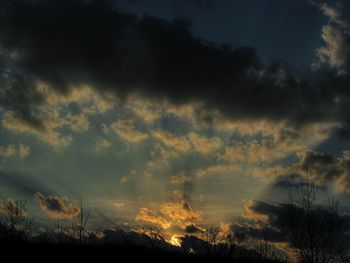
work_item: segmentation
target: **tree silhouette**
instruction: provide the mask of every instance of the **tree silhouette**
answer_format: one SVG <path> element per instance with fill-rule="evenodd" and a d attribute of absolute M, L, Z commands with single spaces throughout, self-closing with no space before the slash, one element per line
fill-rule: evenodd
<path fill-rule="evenodd" d="M 82 245 L 86 232 L 86 226 L 89 219 L 91 213 L 91 209 L 89 209 L 87 214 L 85 216 L 84 211 L 83 205 L 83 201 L 81 198 L 80 205 L 80 211 L 78 215 L 79 216 L 74 217 L 72 223 L 73 236 L 78 238 L 79 244 Z"/>
<path fill-rule="evenodd" d="M 227 256 L 232 259 L 234 258 L 238 248 L 241 246 L 242 242 L 246 239 L 246 235 L 242 232 L 238 230 L 236 230 L 231 226 L 228 231 L 224 233 L 222 238 L 227 250 Z"/>
<path fill-rule="evenodd" d="M 266 225 L 262 227 L 261 235 L 262 233 L 261 238 L 257 243 L 256 247 L 256 251 L 258 252 L 261 257 L 262 262 L 269 262 L 273 261 L 278 262 L 290 262 L 289 254 L 285 252 L 287 251 L 281 251 L 280 249 L 276 248 L 275 244 L 271 241 L 271 236 L 272 230 L 271 226 L 267 225 Z"/>
<path fill-rule="evenodd" d="M 331 263 L 340 261 L 342 253 L 342 223 L 341 218 L 338 213 L 338 204 L 331 200 L 327 206 L 322 206 L 317 203 L 317 188 L 309 180 L 309 175 L 307 171 L 307 176 L 306 183 L 297 187 L 291 187 L 290 196 L 290 201 L 288 205 L 288 220 L 285 234 L 288 241 L 295 253 L 299 261 L 303 263 Z"/>
<path fill-rule="evenodd" d="M 201 237 L 204 242 L 203 243 L 204 249 L 206 254 L 208 255 L 212 255 L 216 253 L 216 249 L 220 231 L 221 230 L 217 227 L 208 227 L 210 228 L 206 228 L 202 233 Z"/>
<path fill-rule="evenodd" d="M 1 236 L 8 239 L 20 239 L 25 237 L 27 232 L 30 230 L 32 223 L 30 219 L 28 218 L 27 213 L 26 205 L 27 201 L 25 200 L 15 200 L 9 199 L 3 201 L 0 205 L 0 228 Z"/>
<path fill-rule="evenodd" d="M 144 226 L 142 230 L 145 235 L 147 236 L 150 246 L 152 250 L 162 248 L 160 247 L 164 244 L 165 240 L 162 234 L 162 230 L 161 227 L 154 225 L 146 225 L 148 226 Z"/>

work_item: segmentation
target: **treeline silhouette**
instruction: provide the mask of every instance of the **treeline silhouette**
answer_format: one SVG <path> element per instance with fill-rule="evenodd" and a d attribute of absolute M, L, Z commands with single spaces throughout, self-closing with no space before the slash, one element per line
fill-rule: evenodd
<path fill-rule="evenodd" d="M 90 259 L 94 257 L 101 259 L 110 257 L 146 260 L 153 259 L 172 259 L 197 261 L 234 262 L 273 262 L 326 263 L 349 262 L 346 256 L 346 248 L 344 244 L 344 236 L 341 217 L 339 216 L 337 203 L 330 201 L 328 206 L 317 205 L 317 188 L 308 181 L 301 186 L 291 188 L 289 203 L 284 205 L 287 220 L 279 223 L 279 234 L 283 236 L 288 248 L 284 250 L 277 248 L 271 238 L 271 230 L 274 226 L 266 225 L 261 228 L 261 238 L 255 241 L 254 245 L 247 248 L 242 244 L 248 240 L 246 232 L 232 227 L 222 234 L 219 227 L 209 227 L 200 231 L 197 235 L 178 236 L 176 240 L 167 242 L 163 235 L 161 228 L 155 225 L 147 225 L 137 231 L 127 231 L 120 229 L 107 229 L 102 231 L 103 235 L 99 236 L 94 232 L 87 229 L 87 224 L 90 217 L 91 211 L 85 211 L 81 200 L 79 214 L 73 218 L 71 227 L 62 227 L 59 221 L 54 229 L 39 232 L 33 228 L 33 222 L 28 214 L 26 206 L 27 202 L 22 200 L 4 200 L 1 205 L 0 218 L 0 249 L 2 255 L 10 255 L 13 259 L 17 257 L 40 257 L 46 260 L 64 258 Z"/>

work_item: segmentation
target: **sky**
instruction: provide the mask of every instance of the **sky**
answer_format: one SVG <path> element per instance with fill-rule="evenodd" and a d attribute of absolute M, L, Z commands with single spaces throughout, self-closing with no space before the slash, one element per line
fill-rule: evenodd
<path fill-rule="evenodd" d="M 0 199 L 27 199 L 29 208 L 39 226 L 51 227 L 59 219 L 68 223 L 79 211 L 80 199 L 92 212 L 88 227 L 95 229 L 114 227 L 136 228 L 145 224 L 157 224 L 168 234 L 194 233 L 209 225 L 223 226 L 236 222 L 242 225 L 271 220 L 283 214 L 282 203 L 288 200 L 289 186 L 304 182 L 308 170 L 308 178 L 319 190 L 321 203 L 331 196 L 340 201 L 339 211 L 348 219 L 350 194 L 350 81 L 349 77 L 350 55 L 350 10 L 347 1 L 267 0 L 231 0 L 158 0 L 152 1 L 130 0 L 101 1 L 35 0 L 2 0 L 0 7 Z"/>

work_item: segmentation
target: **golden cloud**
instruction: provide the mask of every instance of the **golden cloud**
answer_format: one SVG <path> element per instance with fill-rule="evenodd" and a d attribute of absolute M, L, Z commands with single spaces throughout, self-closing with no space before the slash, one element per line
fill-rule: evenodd
<path fill-rule="evenodd" d="M 138 213 L 136 217 L 136 221 L 142 221 L 150 223 L 161 226 L 162 228 L 166 229 L 173 225 L 176 225 L 185 230 L 187 226 L 194 225 L 201 220 L 202 213 L 192 208 L 188 202 L 182 198 L 182 200 L 175 202 L 166 202 L 159 205 L 154 209 L 152 210 L 148 208 L 141 208 Z"/>
<path fill-rule="evenodd" d="M 5 146 L 0 146 L 0 157 L 12 157 L 17 154 L 19 155 L 19 157 L 23 158 L 27 156 L 28 156 L 30 147 L 26 145 L 20 144 L 17 146 L 13 144 Z"/>
<path fill-rule="evenodd" d="M 242 173 L 244 170 L 242 166 L 237 164 L 217 164 L 219 165 L 215 165 L 204 168 L 201 168 L 196 171 L 196 176 L 199 178 L 206 177 L 206 176 L 222 174 L 237 173 Z"/>
<path fill-rule="evenodd" d="M 171 184 L 181 184 L 188 183 L 192 181 L 192 178 L 183 174 L 182 172 L 181 174 L 180 174 L 176 176 L 171 176 L 170 181 Z"/>
<path fill-rule="evenodd" d="M 191 149 L 191 145 L 189 141 L 186 136 L 179 137 L 175 135 L 168 132 L 162 131 L 155 131 L 154 133 L 153 131 L 153 136 L 159 140 L 167 146 L 181 152 L 186 152 L 190 150 Z"/>
<path fill-rule="evenodd" d="M 162 214 L 167 216 L 168 217 L 173 221 L 177 223 L 180 227 L 184 228 L 188 225 L 194 224 L 202 219 L 201 218 L 202 213 L 199 211 L 193 209 L 187 201 L 183 200 L 179 202 L 167 202 L 161 205 L 160 205 L 159 209 Z"/>
<path fill-rule="evenodd" d="M 16 115 L 16 113 L 11 111 L 5 112 L 2 123 L 5 128 L 18 132 L 32 134 L 57 149 L 68 146 L 73 140 L 71 135 L 61 135 L 59 131 L 60 128 L 66 127 L 76 132 L 83 132 L 88 131 L 90 127 L 90 123 L 86 114 L 90 114 L 96 112 L 100 112 L 102 113 L 114 106 L 115 102 L 115 98 L 111 99 L 98 93 L 90 87 L 74 87 L 66 94 L 61 93 L 49 88 L 42 83 L 37 83 L 37 91 L 45 97 L 45 102 L 33 112 L 37 118 L 41 120 L 41 125 L 36 127 L 26 122 L 21 118 Z M 62 114 L 62 110 L 72 102 L 78 103 L 81 108 L 81 113 L 77 114 L 69 113 L 65 115 Z"/>
<path fill-rule="evenodd" d="M 0 157 L 11 157 L 15 155 L 16 154 L 16 150 L 14 145 L 9 145 L 5 147 L 1 146 L 0 149 Z"/>
<path fill-rule="evenodd" d="M 194 146 L 195 150 L 204 155 L 214 152 L 220 149 L 222 145 L 222 142 L 218 137 L 210 138 L 205 137 L 193 132 L 189 133 L 187 136 L 189 140 L 192 144 Z"/>
<path fill-rule="evenodd" d="M 99 138 L 96 142 L 95 148 L 95 152 L 98 153 L 100 153 L 106 150 L 112 146 L 112 143 L 109 141 L 103 138 Z"/>
<path fill-rule="evenodd" d="M 118 136 L 124 140 L 133 143 L 138 143 L 147 139 L 148 139 L 149 135 L 146 133 L 141 132 L 136 130 L 133 124 L 133 120 L 118 120 L 118 121 L 112 124 L 111 123 L 111 128 L 115 131 Z"/>
<path fill-rule="evenodd" d="M 267 134 L 258 140 L 256 139 L 245 142 L 240 142 L 232 146 L 227 147 L 223 153 L 219 156 L 219 160 L 234 162 L 254 164 L 254 165 L 259 164 L 276 161 L 284 158 L 292 154 L 303 152 L 308 148 L 318 144 L 326 139 L 330 136 L 331 127 L 333 127 L 333 124 L 326 124 L 321 123 L 317 124 L 311 124 L 296 130 L 284 125 L 271 125 L 269 134 L 267 130 L 263 131 Z"/>
<path fill-rule="evenodd" d="M 326 17 L 327 16 L 329 18 L 330 22 L 322 27 L 322 38 L 326 45 L 318 49 L 317 50 L 318 61 L 315 62 L 312 66 L 316 70 L 324 64 L 329 64 L 331 67 L 338 68 L 345 64 L 346 60 L 346 54 L 347 50 L 346 46 L 347 44 L 346 40 L 347 36 L 346 29 L 350 28 L 346 22 L 341 20 L 338 10 L 326 4 L 322 4 L 320 7 Z"/>
<path fill-rule="evenodd" d="M 20 118 L 18 118 L 14 112 L 6 112 L 2 122 L 4 127 L 10 130 L 22 133 L 26 133 L 34 135 L 55 148 L 59 148 L 67 146 L 73 141 L 71 135 L 65 136 L 60 135 L 55 129 L 64 126 L 64 121 L 59 116 L 58 112 L 53 109 L 44 112 L 42 123 L 43 127 L 37 128 L 32 126 L 25 122 Z"/>
<path fill-rule="evenodd" d="M 53 106 L 66 106 L 71 103 L 75 102 L 79 104 L 83 109 L 83 113 L 93 113 L 97 112 L 102 113 L 112 108 L 116 105 L 117 98 L 111 94 L 102 94 L 100 91 L 99 93 L 90 86 L 84 85 L 77 87 L 71 87 L 68 93 L 64 94 L 50 88 L 44 83 L 37 83 L 37 89 L 40 93 L 46 97 L 46 104 Z"/>
<path fill-rule="evenodd" d="M 135 219 L 137 221 L 141 221 L 153 224 L 160 226 L 164 229 L 166 229 L 170 227 L 171 225 L 171 223 L 163 217 L 159 215 L 155 215 L 150 209 L 146 208 L 140 208 L 140 209 Z"/>
<path fill-rule="evenodd" d="M 72 115 L 69 112 L 64 118 L 65 123 L 73 130 L 77 132 L 82 132 L 86 131 L 90 128 L 90 124 L 87 118 L 84 114 Z"/>
<path fill-rule="evenodd" d="M 20 144 L 18 150 L 20 157 L 23 158 L 29 155 L 29 151 L 30 147 L 26 145 Z"/>
<path fill-rule="evenodd" d="M 172 148 L 177 151 L 181 152 L 196 151 L 201 154 L 206 155 L 216 151 L 220 149 L 222 145 L 222 141 L 218 138 L 214 137 L 215 138 L 208 138 L 197 133 L 191 132 L 186 135 L 182 136 L 177 136 L 171 133 L 163 131 L 153 131 L 153 136 L 159 140 L 168 147 Z"/>
<path fill-rule="evenodd" d="M 134 114 L 134 115 L 148 124 L 152 124 L 162 116 L 162 111 L 163 113 L 161 106 L 156 103 L 157 102 L 152 102 L 135 98 L 132 95 L 130 99 L 129 97 L 129 107 Z"/>

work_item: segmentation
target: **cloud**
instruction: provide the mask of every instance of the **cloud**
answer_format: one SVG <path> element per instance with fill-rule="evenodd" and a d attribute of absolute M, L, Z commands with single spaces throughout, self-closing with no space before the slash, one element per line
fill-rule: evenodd
<path fill-rule="evenodd" d="M 103 138 L 101 138 L 97 140 L 95 146 L 95 151 L 96 153 L 100 153 L 105 151 L 112 146 L 112 143 L 109 141 Z"/>
<path fill-rule="evenodd" d="M 139 99 L 131 97 L 128 102 L 131 105 L 129 106 L 131 110 L 139 119 L 144 121 L 145 123 L 150 124 L 154 123 L 157 120 L 161 118 L 162 114 L 162 107 L 155 102 L 149 102 Z"/>
<path fill-rule="evenodd" d="M 90 128 L 90 124 L 87 117 L 83 114 L 71 115 L 73 114 L 68 113 L 65 117 L 65 122 L 69 125 L 71 129 L 77 132 L 82 132 L 86 131 Z"/>
<path fill-rule="evenodd" d="M 234 173 L 239 173 L 243 171 L 243 170 L 241 165 L 233 164 L 228 165 L 222 164 L 218 164 L 216 165 L 212 165 L 205 168 L 200 168 L 196 171 L 196 175 L 199 179 L 200 178 L 212 175 L 216 175 Z"/>
<path fill-rule="evenodd" d="M 249 200 L 244 203 L 246 213 L 244 214 L 245 220 L 243 220 L 242 224 L 236 224 L 234 227 L 238 230 L 244 232 L 250 237 L 258 240 L 262 240 L 266 238 L 271 242 L 287 242 L 285 231 L 289 229 L 290 225 L 290 208 L 289 204 L 271 204 L 261 201 Z M 349 223 L 350 217 L 345 214 L 340 215 L 336 215 L 343 221 L 341 231 L 344 231 L 346 240 L 350 239 L 347 234 L 350 225 Z M 330 209 L 320 207 L 317 211 L 318 216 L 314 218 L 316 227 L 318 220 L 323 220 L 318 217 L 329 218 Z M 264 234 L 266 230 L 270 231 L 268 235 Z"/>
<path fill-rule="evenodd" d="M 316 187 L 321 188 L 333 188 L 340 193 L 350 193 L 350 155 L 348 151 L 345 151 L 339 156 L 314 151 L 306 150 L 297 154 L 299 161 L 290 165 L 273 164 L 252 165 L 248 167 L 243 167 L 239 164 L 220 164 L 199 169 L 196 176 L 201 177 L 211 175 L 234 173 L 239 174 L 243 174 L 253 176 L 267 182 L 271 182 L 275 187 L 289 188 L 292 186 L 304 186 L 307 180 Z"/>
<path fill-rule="evenodd" d="M 143 175 L 143 176 L 147 178 L 151 178 L 153 176 L 152 173 L 151 173 L 147 171 L 145 171 Z"/>
<path fill-rule="evenodd" d="M 192 207 L 188 201 L 187 202 L 182 196 L 180 201 L 172 202 L 165 202 L 158 205 L 152 209 L 148 208 L 141 208 L 138 213 L 136 217 L 136 221 L 143 221 L 161 226 L 165 229 L 172 227 L 177 226 L 186 231 L 186 229 L 197 225 L 198 222 L 202 220 L 202 213 Z"/>
<path fill-rule="evenodd" d="M 195 37 L 186 23 L 177 20 L 168 21 L 152 17 L 139 17 L 119 11 L 108 1 L 35 1 L 6 0 L 1 2 L 1 11 L 0 28 L 1 64 L 7 73 L 1 76 L 0 85 L 2 106 L 13 111 L 17 118 L 23 120 L 26 124 L 37 128 L 41 127 L 41 116 L 36 114 L 37 108 L 48 99 L 35 88 L 38 82 L 43 83 L 61 94 L 69 94 L 73 87 L 90 86 L 100 94 L 112 94 L 124 98 L 134 94 L 176 105 L 184 105 L 195 102 L 200 103 L 206 111 L 218 111 L 226 118 L 233 120 L 269 120 L 273 122 L 286 120 L 290 125 L 297 126 L 309 123 L 335 121 L 344 126 L 348 125 L 348 102 L 350 95 L 348 89 L 343 88 L 349 85 L 349 76 L 329 70 L 325 73 L 305 72 L 301 75 L 291 69 L 286 63 L 278 61 L 269 65 L 262 64 L 254 49 L 247 47 L 230 48 Z M 321 61 L 325 56 L 332 65 L 349 64 L 348 20 L 346 16 L 335 16 L 334 12 L 324 8 L 324 13 L 331 18 L 332 25 L 327 25 L 322 32 L 326 45 L 318 51 Z M 341 31 L 342 25 L 346 25 L 345 30 Z M 139 115 L 148 114 L 141 110 Z M 156 118 L 151 116 L 148 121 Z"/>
<path fill-rule="evenodd" d="M 176 150 L 180 152 L 187 152 L 191 150 L 191 145 L 189 141 L 186 136 L 179 137 L 171 133 L 164 131 L 155 131 L 154 133 L 153 131 L 153 136 L 159 140 L 167 146 Z"/>
<path fill-rule="evenodd" d="M 29 151 L 30 147 L 27 145 L 20 144 L 19 147 L 18 151 L 21 158 L 23 158 L 29 155 Z"/>
<path fill-rule="evenodd" d="M 244 215 L 243 213 L 244 218 L 257 222 L 263 222 L 263 223 L 267 222 L 268 218 L 268 217 L 265 213 L 261 213 L 261 211 L 255 211 L 257 210 L 256 207 L 261 203 L 254 200 L 247 200 L 245 201 L 244 202 L 244 210 L 245 208 Z M 264 202 L 263 204 L 265 204 Z"/>
<path fill-rule="evenodd" d="M 148 139 L 149 135 L 146 133 L 144 133 L 135 129 L 134 125 L 132 120 L 118 120 L 118 121 L 114 123 L 110 126 L 116 133 L 119 137 L 128 142 L 133 143 L 139 143 L 144 140 Z"/>
<path fill-rule="evenodd" d="M 249 172 L 251 175 L 261 179 L 261 180 L 268 181 L 274 180 L 274 179 L 289 175 L 293 173 L 294 171 L 294 167 L 284 167 L 280 165 L 273 165 L 275 166 L 265 167 L 257 167 L 251 168 Z"/>
<path fill-rule="evenodd" d="M 38 83 L 36 88 L 39 93 L 45 98 L 45 103 L 52 106 L 68 106 L 74 103 L 78 103 L 84 113 L 104 113 L 108 110 L 112 109 L 116 105 L 118 104 L 118 99 L 111 94 L 101 93 L 96 92 L 91 86 L 86 85 L 76 86 L 72 86 L 67 93 L 63 93 L 50 87 L 44 83 Z"/>
<path fill-rule="evenodd" d="M 192 132 L 187 135 L 189 140 L 192 144 L 197 152 L 198 152 L 205 155 L 216 151 L 220 149 L 222 145 L 222 141 L 218 138 L 208 138 L 206 137 L 193 132 Z"/>
<path fill-rule="evenodd" d="M 321 4 L 320 7 L 323 12 L 329 19 L 329 23 L 322 28 L 322 38 L 326 45 L 322 47 L 317 50 L 318 60 L 313 66 L 317 68 L 321 66 L 326 63 L 335 68 L 340 68 L 349 62 L 350 42 L 350 26 L 349 22 L 342 19 L 340 10 L 327 4 Z"/>
<path fill-rule="evenodd" d="M 0 157 L 11 157 L 15 155 L 16 154 L 16 150 L 14 145 L 9 145 L 6 147 L 1 146 L 0 149 Z"/>
<path fill-rule="evenodd" d="M 284 123 L 274 124 L 270 123 L 269 125 L 265 124 L 251 125 L 247 127 L 244 125 L 238 128 L 238 132 L 244 137 L 240 141 L 231 143 L 231 145 L 225 148 L 224 152 L 219 156 L 219 160 L 229 161 L 235 163 L 247 163 L 256 165 L 274 162 L 285 158 L 296 153 L 304 152 L 308 147 L 312 147 L 327 139 L 330 135 L 332 124 L 323 124 L 317 123 L 306 125 L 298 129 L 290 127 Z M 256 129 L 251 130 L 254 126 Z"/>
<path fill-rule="evenodd" d="M 165 215 L 171 219 L 172 221 L 177 223 L 181 228 L 186 228 L 187 225 L 195 224 L 202 219 L 201 218 L 202 213 L 192 208 L 190 204 L 185 200 L 183 200 L 179 202 L 167 202 L 161 205 L 160 204 L 159 211 L 164 215 Z"/>
<path fill-rule="evenodd" d="M 340 192 L 350 192 L 349 184 L 350 180 L 350 155 L 348 151 L 343 152 L 342 156 L 338 157 L 328 154 L 320 153 L 312 151 L 306 151 L 301 157 L 300 166 L 301 174 L 305 176 L 309 175 L 309 180 L 319 186 L 330 186 L 335 182 L 336 190 Z"/>
<path fill-rule="evenodd" d="M 292 187 L 299 187 L 306 186 L 307 184 L 306 178 L 300 174 L 291 172 L 281 176 L 278 176 L 273 183 L 273 187 L 277 187 L 286 189 L 290 189 Z M 316 187 L 318 186 L 309 181 L 308 183 Z"/>
<path fill-rule="evenodd" d="M 125 203 L 121 202 L 117 202 L 112 205 L 116 207 L 119 209 L 124 208 L 125 207 Z"/>
<path fill-rule="evenodd" d="M 21 144 L 18 144 L 17 146 L 13 144 L 5 146 L 0 146 L 0 158 L 3 157 L 14 157 L 17 153 L 19 157 L 23 158 L 27 156 L 28 156 L 30 146 Z"/>
<path fill-rule="evenodd" d="M 187 177 L 184 173 L 180 174 L 176 176 L 171 176 L 170 181 L 171 184 L 181 184 L 181 185 L 186 183 L 190 183 L 192 181 L 192 177 L 188 176 Z"/>
<path fill-rule="evenodd" d="M 205 168 L 201 168 L 197 169 L 195 174 L 197 178 L 201 178 L 209 176 L 231 175 L 233 174 L 237 176 L 240 175 L 248 176 L 252 176 L 256 178 L 261 180 L 262 182 L 269 183 L 280 178 L 301 171 L 294 166 L 285 166 L 273 164 L 271 165 L 254 165 L 246 166 L 243 164 L 236 163 L 234 164 L 219 164 L 221 163 L 215 165 L 211 165 Z"/>
<path fill-rule="evenodd" d="M 63 127 L 64 121 L 60 118 L 59 113 L 55 110 L 48 110 L 42 118 L 42 125 L 40 128 L 34 127 L 27 122 L 18 117 L 14 112 L 9 112 L 5 113 L 2 123 L 4 127 L 10 130 L 21 133 L 26 133 L 34 135 L 41 139 L 43 141 L 49 144 L 55 148 L 61 148 L 70 145 L 73 139 L 70 135 L 61 135 L 56 129 Z"/>
<path fill-rule="evenodd" d="M 140 209 L 135 219 L 137 221 L 142 221 L 153 224 L 161 226 L 164 229 L 166 229 L 170 227 L 171 225 L 164 217 L 155 215 L 150 209 L 146 208 L 140 208 Z"/>
<path fill-rule="evenodd" d="M 147 164 L 146 167 L 154 173 L 170 165 L 170 160 L 178 156 L 178 152 L 177 154 L 174 150 L 167 149 L 161 145 L 157 144 L 155 144 L 150 151 L 149 156 L 150 154 L 150 159 Z"/>
<path fill-rule="evenodd" d="M 320 153 L 311 151 L 307 151 L 302 155 L 301 164 L 300 162 L 301 169 L 305 171 L 309 176 L 319 184 L 323 185 L 330 182 L 335 178 L 340 176 L 344 172 L 342 163 L 343 159 L 334 156 L 329 154 Z"/>
<path fill-rule="evenodd" d="M 328 25 L 329 26 L 324 26 L 322 30 L 322 37 L 325 42 L 328 45 L 317 50 L 317 52 L 319 59 L 319 63 L 322 64 L 327 62 L 333 67 L 339 67 L 343 65 L 344 65 L 346 57 L 345 56 L 343 52 L 344 52 L 343 33 L 342 31 L 332 26 Z"/>
<path fill-rule="evenodd" d="M 203 155 L 207 155 L 219 150 L 222 145 L 222 141 L 218 138 L 214 137 L 212 138 L 208 138 L 195 132 L 191 132 L 187 134 L 182 136 L 178 136 L 172 133 L 165 131 L 154 131 L 153 136 L 159 140 L 164 144 L 169 147 L 175 150 L 180 152 L 184 152 L 195 151 Z"/>
<path fill-rule="evenodd" d="M 67 197 L 61 196 L 45 196 L 37 191 L 34 196 L 35 201 L 39 205 L 41 209 L 47 213 L 50 217 L 55 218 L 63 218 L 70 219 L 77 215 L 80 211 L 80 207 L 77 205 L 70 203 L 69 199 Z"/>
<path fill-rule="evenodd" d="M 350 193 L 350 177 L 347 173 L 338 178 L 336 182 L 336 189 L 338 192 L 345 193 Z"/>
<path fill-rule="evenodd" d="M 233 160 L 239 163 L 227 164 L 223 163 L 209 166 L 205 168 L 199 168 L 196 172 L 196 176 L 199 178 L 212 175 L 229 174 L 241 174 L 253 176 L 262 180 L 268 183 L 272 183 L 275 187 L 289 188 L 294 185 L 299 186 L 305 185 L 306 179 L 317 188 L 334 188 L 337 192 L 344 193 L 350 193 L 350 155 L 348 151 L 345 151 L 339 156 L 307 150 L 306 150 L 297 154 L 299 161 L 293 164 L 287 165 L 283 165 L 274 163 L 268 164 L 269 159 L 266 159 L 267 164 L 259 164 L 255 165 L 254 162 L 248 167 L 243 166 L 238 159 Z"/>
<path fill-rule="evenodd" d="M 69 131 L 77 133 L 87 132 L 91 127 L 89 116 L 98 113 L 103 113 L 109 109 L 114 105 L 106 99 L 96 93 L 96 91 L 88 87 L 72 88 L 69 93 L 63 94 L 45 86 L 38 84 L 37 91 L 48 99 L 35 108 L 35 116 L 40 117 L 40 125 L 35 126 L 20 117 L 16 111 L 5 111 L 2 119 L 2 123 L 4 127 L 12 131 L 30 134 L 35 136 L 57 149 L 70 145 L 73 139 Z"/>
<path fill-rule="evenodd" d="M 124 176 L 120 179 L 120 183 L 124 184 L 128 182 L 130 180 L 131 176 L 129 174 L 128 176 Z"/>
<path fill-rule="evenodd" d="M 195 225 L 191 224 L 192 225 L 187 225 L 185 228 L 185 232 L 189 234 L 202 233 L 203 231 L 203 229 Z"/>

